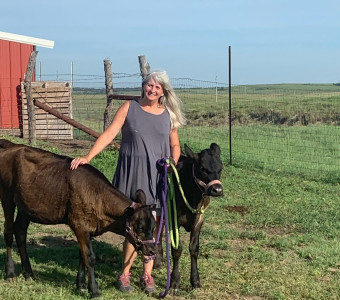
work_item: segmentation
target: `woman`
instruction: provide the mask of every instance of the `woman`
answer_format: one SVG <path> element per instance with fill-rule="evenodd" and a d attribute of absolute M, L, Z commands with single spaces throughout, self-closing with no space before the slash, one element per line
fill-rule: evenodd
<path fill-rule="evenodd" d="M 176 165 L 180 155 L 180 144 L 177 129 L 186 123 L 182 110 L 181 100 L 177 97 L 171 85 L 169 77 L 165 71 L 155 71 L 148 74 L 142 83 L 142 96 L 139 100 L 126 101 L 118 110 L 111 124 L 99 137 L 86 156 L 74 159 L 71 163 L 71 169 L 75 169 L 80 165 L 88 163 L 108 145 L 116 136 L 122 130 L 122 139 L 117 166 L 113 180 L 113 185 L 126 195 L 133 200 L 136 190 L 141 189 L 145 192 L 148 205 L 157 204 L 154 213 L 157 225 L 154 233 L 155 237 L 159 228 L 160 204 L 161 192 L 158 187 L 158 179 L 157 160 L 166 157 L 171 157 Z M 124 292 L 129 292 L 133 290 L 130 284 L 130 269 L 137 254 L 132 244 L 126 238 L 123 245 L 123 262 L 122 271 L 118 278 L 119 289 Z M 151 293 L 155 292 L 154 280 L 151 275 L 153 267 L 153 260 L 145 258 L 143 267 L 144 272 L 140 279 L 142 285 L 146 292 Z"/>

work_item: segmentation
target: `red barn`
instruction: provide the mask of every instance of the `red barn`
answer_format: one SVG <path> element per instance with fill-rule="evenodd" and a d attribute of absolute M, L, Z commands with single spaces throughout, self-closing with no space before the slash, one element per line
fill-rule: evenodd
<path fill-rule="evenodd" d="M 21 102 L 20 85 L 24 78 L 31 52 L 35 50 L 36 46 L 52 48 L 54 47 L 54 42 L 49 40 L 42 39 L 20 35 L 3 32 L 0 32 L 0 129 L 11 129 L 13 130 L 21 128 Z M 32 80 L 34 82 L 34 75 Z"/>

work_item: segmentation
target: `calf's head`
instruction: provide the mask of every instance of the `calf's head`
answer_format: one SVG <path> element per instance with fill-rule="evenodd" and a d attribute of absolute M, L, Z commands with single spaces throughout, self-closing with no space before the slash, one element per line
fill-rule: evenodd
<path fill-rule="evenodd" d="M 208 149 L 203 150 L 199 153 L 194 152 L 185 144 L 185 151 L 186 155 L 194 160 L 193 167 L 193 176 L 196 183 L 204 194 L 215 197 L 223 195 L 223 188 L 220 179 L 220 177 L 223 166 L 220 156 L 221 151 L 219 146 L 215 143 L 212 143 Z"/>
<path fill-rule="evenodd" d="M 135 196 L 136 202 L 132 202 L 131 206 L 127 208 L 125 212 L 126 222 L 126 236 L 130 242 L 133 244 L 137 251 L 142 249 L 142 253 L 147 256 L 151 256 L 155 254 L 155 242 L 153 238 L 153 233 L 156 225 L 154 217 L 152 213 L 152 206 L 146 204 L 146 196 L 142 190 L 138 190 Z"/>

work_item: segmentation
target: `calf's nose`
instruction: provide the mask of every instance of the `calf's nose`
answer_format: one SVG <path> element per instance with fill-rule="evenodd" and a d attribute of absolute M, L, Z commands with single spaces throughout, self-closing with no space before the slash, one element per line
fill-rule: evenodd
<path fill-rule="evenodd" d="M 221 196 L 223 193 L 223 189 L 222 185 L 214 185 L 212 186 L 211 187 L 209 193 L 209 195 L 214 196 Z"/>

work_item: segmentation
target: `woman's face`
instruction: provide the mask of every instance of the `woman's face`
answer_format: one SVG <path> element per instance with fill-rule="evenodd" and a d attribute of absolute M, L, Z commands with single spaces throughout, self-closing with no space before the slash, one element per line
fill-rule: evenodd
<path fill-rule="evenodd" d="M 160 97 L 164 95 L 163 88 L 159 83 L 152 79 L 150 79 L 144 86 L 144 94 L 147 99 L 152 101 L 156 100 L 158 101 Z"/>

